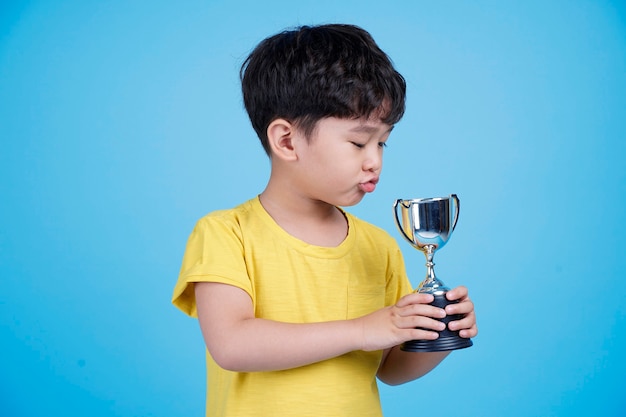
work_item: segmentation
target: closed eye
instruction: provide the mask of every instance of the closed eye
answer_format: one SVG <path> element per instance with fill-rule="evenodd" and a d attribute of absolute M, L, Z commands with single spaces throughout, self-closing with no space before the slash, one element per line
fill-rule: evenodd
<path fill-rule="evenodd" d="M 365 145 L 360 143 L 355 142 L 351 142 L 353 145 L 360 149 L 363 148 L 364 148 Z"/>
<path fill-rule="evenodd" d="M 386 142 L 379 142 L 378 145 L 381 148 L 386 148 L 388 146 Z"/>

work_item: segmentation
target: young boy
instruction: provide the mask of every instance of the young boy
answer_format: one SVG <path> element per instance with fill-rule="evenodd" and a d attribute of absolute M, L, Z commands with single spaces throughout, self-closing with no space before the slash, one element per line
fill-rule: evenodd
<path fill-rule="evenodd" d="M 325 25 L 282 32 L 261 42 L 244 63 L 241 72 L 244 102 L 253 126 L 271 160 L 271 173 L 266 189 L 258 196 L 233 209 L 214 212 L 201 219 L 190 236 L 172 302 L 187 314 L 198 317 L 207 348 L 207 416 L 269 416 L 382 416 L 376 379 L 392 385 L 414 380 L 432 370 L 449 352 L 419 353 L 401 351 L 398 345 L 412 339 L 436 339 L 445 326 L 439 319 L 448 314 L 461 314 L 463 319 L 449 323 L 450 330 L 459 330 L 462 337 L 474 337 L 477 331 L 473 305 L 464 286 L 448 291 L 448 299 L 460 301 L 441 309 L 429 305 L 432 295 L 412 293 L 398 245 L 385 231 L 358 219 L 339 207 L 356 205 L 368 193 L 373 192 L 380 177 L 383 150 L 395 123 L 403 117 L 405 101 L 405 81 L 366 31 L 351 25 Z"/>

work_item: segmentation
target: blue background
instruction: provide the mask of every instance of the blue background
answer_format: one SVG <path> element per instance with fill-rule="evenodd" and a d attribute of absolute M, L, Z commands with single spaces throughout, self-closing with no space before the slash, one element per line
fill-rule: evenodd
<path fill-rule="evenodd" d="M 197 324 L 171 306 L 170 300 L 187 237 L 196 220 L 209 211 L 233 206 L 263 191 L 270 166 L 247 120 L 239 93 L 238 68 L 249 51 L 264 37 L 294 25 L 339 22 L 355 23 L 369 30 L 408 81 L 407 113 L 390 138 L 380 187 L 350 211 L 388 230 L 400 242 L 414 285 L 424 277 L 424 257 L 402 241 L 393 224 L 391 206 L 394 199 L 440 196 L 456 192 L 461 199 L 461 216 L 453 238 L 436 257 L 438 275 L 450 286 L 467 285 L 476 304 L 480 331 L 473 348 L 454 353 L 430 375 L 401 387 L 381 387 L 386 415 L 493 416 L 625 415 L 626 260 L 624 256 L 626 225 L 626 6 L 620 1 L 329 1 L 4 1 L 0 7 L 0 416 L 199 416 L 204 414 L 204 346 Z"/>

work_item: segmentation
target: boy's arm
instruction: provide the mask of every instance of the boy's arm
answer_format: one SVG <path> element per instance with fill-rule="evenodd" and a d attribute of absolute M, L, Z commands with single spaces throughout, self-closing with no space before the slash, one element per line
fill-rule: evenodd
<path fill-rule="evenodd" d="M 436 339 L 437 332 L 416 329 L 416 327 L 441 330 L 442 323 L 429 317 L 443 317 L 443 310 L 428 305 L 433 296 L 415 293 L 403 298 L 401 303 L 377 311 L 366 316 L 350 320 L 302 324 L 278 322 L 255 317 L 252 302 L 248 294 L 240 288 L 220 283 L 203 282 L 195 284 L 195 294 L 199 320 L 206 345 L 213 358 L 222 368 L 234 371 L 244 372 L 278 370 L 297 367 L 332 358 L 356 350 L 384 350 L 411 339 Z"/>
<path fill-rule="evenodd" d="M 401 350 L 399 345 L 384 351 L 380 366 L 377 375 L 380 380 L 390 385 L 397 385 L 414 380 L 426 374 L 436 367 L 439 363 L 449 355 L 450 351 L 440 352 L 406 352 Z M 446 306 L 446 314 L 451 315 L 457 314 L 464 315 L 463 319 L 449 323 L 450 330 L 458 330 L 461 337 L 470 338 L 477 336 L 477 329 L 473 303 L 469 298 L 467 288 L 461 286 L 449 291 L 446 295 L 449 300 L 458 300 L 459 303 Z"/>
<path fill-rule="evenodd" d="M 419 378 L 432 370 L 449 355 L 450 351 L 442 352 L 409 352 L 403 351 L 397 346 L 385 351 L 383 355 L 383 361 L 378 371 L 377 376 L 381 381 L 389 385 L 397 385 L 412 381 Z"/>

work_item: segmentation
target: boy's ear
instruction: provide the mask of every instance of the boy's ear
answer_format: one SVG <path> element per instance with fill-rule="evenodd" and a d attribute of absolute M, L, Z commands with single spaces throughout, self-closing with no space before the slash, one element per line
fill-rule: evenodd
<path fill-rule="evenodd" d="M 276 119 L 270 123 L 267 129 L 268 142 L 272 152 L 272 156 L 283 160 L 292 161 L 297 159 L 297 155 L 294 140 L 296 129 L 294 125 L 284 119 Z"/>

